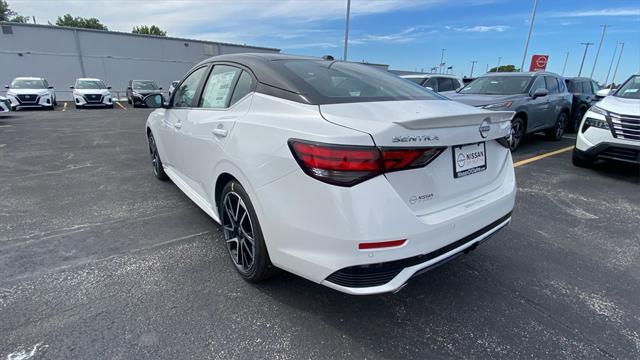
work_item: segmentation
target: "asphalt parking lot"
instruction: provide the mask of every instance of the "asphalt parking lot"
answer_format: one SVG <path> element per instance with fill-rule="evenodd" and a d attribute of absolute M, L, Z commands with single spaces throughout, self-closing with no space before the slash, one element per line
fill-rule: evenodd
<path fill-rule="evenodd" d="M 412 281 L 398 294 L 364 297 L 348 296 L 286 273 L 261 285 L 246 284 L 236 273 L 223 246 L 220 228 L 170 182 L 158 182 L 152 175 L 143 125 L 149 110 L 123 107 L 106 110 L 76 110 L 59 106 L 56 111 L 24 111 L 0 118 L 0 357 L 4 359 L 24 353 L 43 359 L 79 358 L 142 359 L 209 358 L 430 358 L 640 358 L 640 169 L 611 163 L 587 169 L 572 167 L 568 150 L 549 157 L 536 157 L 572 145 L 572 139 L 551 143 L 538 136 L 529 137 L 514 155 L 519 191 L 512 224 L 478 249 Z"/>

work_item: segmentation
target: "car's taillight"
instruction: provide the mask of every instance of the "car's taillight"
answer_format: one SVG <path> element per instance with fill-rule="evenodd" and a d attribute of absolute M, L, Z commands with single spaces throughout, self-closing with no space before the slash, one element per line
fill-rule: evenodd
<path fill-rule="evenodd" d="M 439 155 L 446 148 L 442 147 L 418 148 L 380 148 L 373 146 L 358 146 L 329 144 L 292 139 L 288 143 L 295 158 L 305 173 L 314 178 L 332 184 L 340 186 L 352 186 L 375 176 L 388 172 L 424 167 Z"/>

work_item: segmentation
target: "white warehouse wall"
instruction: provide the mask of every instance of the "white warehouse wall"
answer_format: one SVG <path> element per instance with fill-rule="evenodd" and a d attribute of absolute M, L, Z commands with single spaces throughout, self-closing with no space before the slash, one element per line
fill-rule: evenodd
<path fill-rule="evenodd" d="M 248 52 L 267 52 L 278 53 L 279 49 L 176 38 L 147 36 L 124 33 L 70 28 L 44 25 L 22 24 L 0 22 L 0 87 L 10 83 L 13 78 L 21 76 L 40 76 L 46 78 L 55 89 L 59 100 L 71 100 L 69 87 L 78 77 L 95 77 L 103 79 L 112 90 L 124 92 L 129 79 L 143 79 L 154 80 L 166 91 L 173 80 L 179 80 L 192 66 L 209 57 L 222 54 Z"/>

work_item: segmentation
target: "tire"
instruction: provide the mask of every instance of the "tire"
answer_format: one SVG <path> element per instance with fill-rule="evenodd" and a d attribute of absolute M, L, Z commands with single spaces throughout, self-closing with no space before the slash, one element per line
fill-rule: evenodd
<path fill-rule="evenodd" d="M 131 99 L 129 98 L 127 98 L 127 101 L 130 106 L 132 103 Z"/>
<path fill-rule="evenodd" d="M 581 151 L 574 148 L 574 149 L 572 153 L 572 162 L 574 166 L 579 167 L 587 168 L 592 166 L 594 162 L 593 160 L 584 155 Z"/>
<path fill-rule="evenodd" d="M 220 196 L 219 211 L 225 242 L 225 246 L 238 273 L 246 280 L 252 282 L 258 282 L 268 279 L 277 273 L 278 269 L 271 264 L 259 222 L 252 204 L 244 188 L 237 181 L 233 180 L 225 185 Z"/>
<path fill-rule="evenodd" d="M 510 151 L 514 151 L 520 146 L 521 142 L 525 135 L 525 124 L 522 118 L 517 116 L 512 119 L 512 139 L 510 147 Z"/>
<path fill-rule="evenodd" d="M 168 177 L 165 172 L 163 166 L 154 138 L 152 133 L 149 133 L 148 138 L 149 148 L 152 164 L 153 171 L 156 178 L 162 181 L 168 180 Z"/>
<path fill-rule="evenodd" d="M 54 107 L 58 106 L 57 100 L 55 97 L 53 101 L 53 105 Z"/>
<path fill-rule="evenodd" d="M 567 112 L 561 112 L 558 116 L 555 123 L 553 127 L 545 130 L 546 137 L 550 140 L 557 141 L 561 140 L 564 134 L 565 129 L 568 118 Z"/>
<path fill-rule="evenodd" d="M 586 108 L 582 107 L 578 109 L 574 115 L 572 120 L 570 126 L 567 127 L 567 130 L 571 131 L 574 133 L 578 133 L 580 124 L 585 113 L 586 113 Z"/>
<path fill-rule="evenodd" d="M 84 108 L 80 105 L 77 105 L 76 103 L 75 108 L 76 109 L 81 109 Z"/>

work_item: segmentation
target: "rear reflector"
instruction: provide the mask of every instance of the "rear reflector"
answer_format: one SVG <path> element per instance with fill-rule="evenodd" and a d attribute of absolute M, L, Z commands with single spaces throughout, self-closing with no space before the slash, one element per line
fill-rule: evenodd
<path fill-rule="evenodd" d="M 360 250 L 375 249 L 385 248 L 396 247 L 403 245 L 406 241 L 406 239 L 402 239 L 400 240 L 396 240 L 380 242 L 360 243 L 358 247 L 359 247 Z"/>
<path fill-rule="evenodd" d="M 443 151 L 446 147 L 414 148 L 380 148 L 373 146 L 361 146 L 339 145 L 311 142 L 294 139 L 289 139 L 289 146 L 295 158 L 305 173 L 312 177 L 327 183 L 342 186 L 351 186 L 383 173 L 422 167 L 426 166 Z"/>

